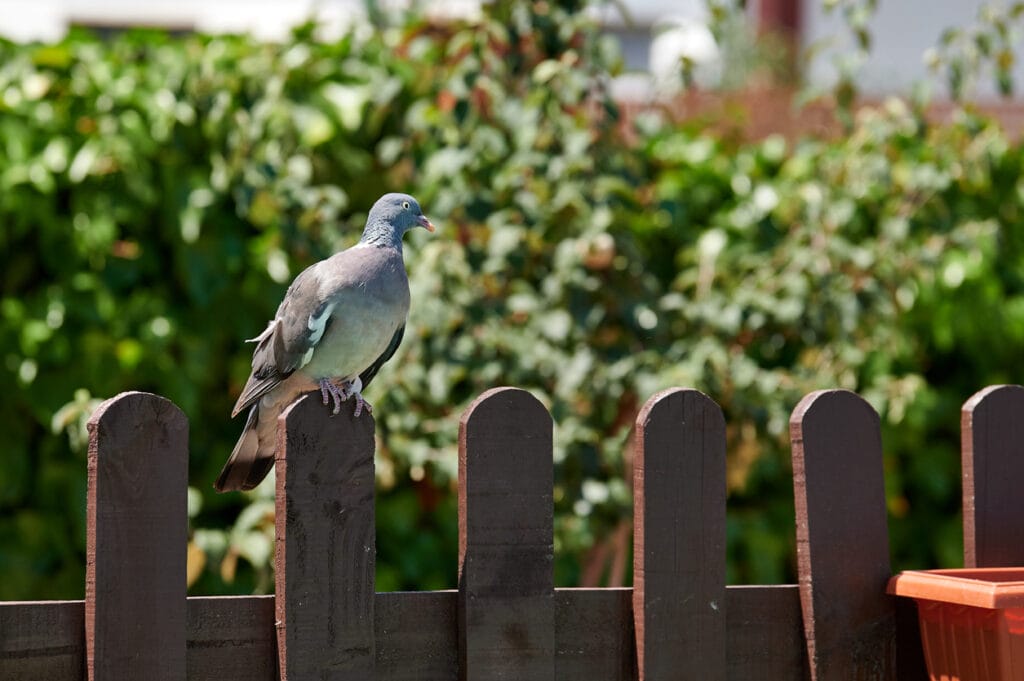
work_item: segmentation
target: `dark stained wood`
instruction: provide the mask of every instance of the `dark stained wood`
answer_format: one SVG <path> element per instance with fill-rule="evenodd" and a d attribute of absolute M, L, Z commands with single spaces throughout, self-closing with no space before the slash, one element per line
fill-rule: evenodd
<path fill-rule="evenodd" d="M 188 598 L 187 660 L 189 681 L 255 681 L 277 679 L 274 600 L 272 596 L 194 597 Z M 375 597 L 376 681 L 452 681 L 458 677 L 457 626 L 457 590 L 407 593 L 378 593 Z M 632 589 L 628 588 L 555 589 L 556 677 L 560 681 L 632 681 L 637 678 L 633 625 Z M 799 681 L 808 678 L 798 589 L 797 585 L 726 587 L 728 664 L 727 679 L 738 681 L 760 678 L 772 681 Z M 0 679 L 52 681 L 82 681 L 84 677 L 84 601 L 0 604 Z"/>
<path fill-rule="evenodd" d="M 672 389 L 651 397 L 638 416 L 634 468 L 634 612 L 639 679 L 720 680 L 726 677 L 725 522 L 725 423 L 719 406 L 696 390 Z"/>
<path fill-rule="evenodd" d="M 903 598 L 896 598 L 896 678 L 900 681 L 929 681 L 930 677 L 926 666 L 918 616 L 917 605 L 913 599 Z"/>
<path fill-rule="evenodd" d="M 190 681 L 271 681 L 277 679 L 273 596 L 247 596 L 243 597 L 192 597 L 187 599 L 187 677 Z M 85 601 L 49 601 L 45 602 L 0 602 L 0 679 L 52 681 L 81 681 L 86 678 L 84 625 Z"/>
<path fill-rule="evenodd" d="M 791 680 L 796 681 L 809 678 L 798 585 L 776 585 L 772 586 L 728 586 L 726 592 L 727 616 L 727 678 L 731 681 L 748 681 L 752 679 Z"/>
<path fill-rule="evenodd" d="M 278 677 L 274 620 L 274 596 L 224 597 L 193 597 L 188 599 L 187 660 L 187 677 L 189 681 L 276 681 Z"/>
<path fill-rule="evenodd" d="M 280 673 L 283 681 L 342 680 L 371 681 L 374 677 L 375 650 L 374 612 L 375 531 L 374 498 L 374 419 L 367 412 L 356 418 L 348 405 L 336 416 L 320 402 L 318 395 L 304 395 L 279 417 L 276 469 L 276 609 Z"/>
<path fill-rule="evenodd" d="M 460 678 L 475 681 L 536 681 L 554 679 L 555 641 L 553 574 L 553 482 L 552 425 L 550 415 L 537 399 L 520 389 L 504 388 L 487 391 L 469 407 L 460 422 L 459 449 L 459 584 Z"/>
<path fill-rule="evenodd" d="M 1007 567 L 1024 565 L 1024 432 L 1024 387 L 1016 385 L 1002 385 L 985 388 L 970 398 L 963 406 L 961 417 L 963 492 L 964 560 L 966 567 Z"/>
<path fill-rule="evenodd" d="M 637 678 L 632 611 L 632 588 L 605 588 L 601 589 L 555 589 L 556 670 L 555 677 L 558 681 L 632 681 Z"/>
<path fill-rule="evenodd" d="M 457 590 L 427 592 L 390 592 L 377 594 L 375 604 L 376 642 L 376 681 L 453 681 L 458 678 L 458 653 Z"/>
<path fill-rule="evenodd" d="M 895 679 L 895 602 L 886 593 L 886 582 L 891 577 L 879 417 L 872 407 L 855 393 L 842 390 L 812 392 L 797 405 L 790 422 L 796 514 L 799 583 L 811 676 L 814 681 Z"/>
<path fill-rule="evenodd" d="M 20 681 L 80 681 L 85 675 L 84 601 L 47 601 L 43 602 L 0 602 L 0 679 L 16 679 Z"/>
<path fill-rule="evenodd" d="M 187 424 L 176 406 L 152 394 L 128 393 L 103 404 L 90 422 L 88 601 L 0 603 L 0 679 L 59 681 L 111 678 L 273 681 L 283 669 L 293 679 L 366 679 L 384 681 L 479 679 L 635 680 L 641 675 L 635 643 L 643 646 L 647 678 L 832 680 L 925 680 L 913 604 L 884 596 L 890 572 L 878 417 L 866 402 L 846 391 L 815 392 L 800 403 L 791 419 L 800 585 L 724 587 L 724 427 L 718 406 L 696 391 L 671 390 L 652 399 L 638 418 L 637 475 L 638 589 L 553 589 L 551 418 L 537 400 L 521 390 L 503 389 L 487 392 L 469 408 L 460 425 L 460 590 L 374 594 L 373 418 L 330 415 L 316 397 L 302 399 L 282 416 L 279 434 L 277 597 L 185 598 Z M 1011 483 L 1022 478 L 1024 387 L 999 385 L 976 394 L 964 407 L 965 506 L 970 488 L 971 545 L 979 566 L 1016 549 L 1017 516 L 1024 512 Z M 655 671 L 652 665 L 667 658 L 680 664 Z M 671 621 L 649 616 L 670 611 Z"/>
<path fill-rule="evenodd" d="M 89 420 L 85 633 L 89 681 L 135 679 L 179 681 L 185 677 L 188 421 L 172 402 L 150 393 L 124 393 L 103 403 Z"/>

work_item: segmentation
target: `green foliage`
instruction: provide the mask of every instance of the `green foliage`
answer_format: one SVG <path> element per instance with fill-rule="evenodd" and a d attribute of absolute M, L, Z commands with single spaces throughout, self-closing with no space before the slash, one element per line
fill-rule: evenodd
<path fill-rule="evenodd" d="M 405 343 L 367 392 L 378 422 L 378 589 L 455 586 L 455 452 L 458 417 L 476 394 L 501 383 L 528 388 L 550 407 L 555 421 L 557 582 L 568 585 L 620 574 L 628 562 L 630 431 L 638 405 L 663 386 L 702 388 L 723 405 L 729 426 L 730 580 L 773 583 L 793 579 L 793 518 L 787 435 L 788 413 L 805 391 L 838 386 L 861 391 L 882 413 L 896 567 L 957 563 L 958 404 L 986 383 L 1021 381 L 1015 365 L 1024 340 L 1024 238 L 1020 235 L 1023 149 L 985 121 L 965 116 L 948 127 L 931 127 L 898 102 L 862 115 L 842 141 L 740 143 L 643 115 L 628 125 L 605 89 L 618 57 L 579 15 L 545 3 L 494 3 L 479 24 L 439 27 L 421 24 L 320 43 L 309 26 L 281 45 L 243 38 L 130 33 L 106 43 L 80 34 L 52 46 L 0 44 L 0 386 L 0 422 L 9 444 L 0 462 L 0 598 L 81 598 L 84 545 L 83 423 L 98 399 L 129 389 L 152 390 L 173 399 L 190 417 L 194 592 L 243 592 L 269 588 L 272 521 L 267 486 L 246 495 L 214 495 L 210 485 L 242 426 L 226 417 L 248 371 L 249 338 L 270 318 L 288 282 L 303 266 L 355 241 L 367 208 L 385 190 L 411 190 L 440 229 L 407 242 L 414 301 Z"/>

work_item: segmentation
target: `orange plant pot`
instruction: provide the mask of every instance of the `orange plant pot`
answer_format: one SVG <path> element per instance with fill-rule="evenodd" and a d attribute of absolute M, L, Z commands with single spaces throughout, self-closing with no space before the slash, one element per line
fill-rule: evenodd
<path fill-rule="evenodd" d="M 1008 681 L 1024 679 L 1024 568 L 970 568 L 903 572 L 890 579 L 887 590 L 890 594 L 914 598 L 917 603 L 922 641 L 929 674 L 932 681 Z"/>

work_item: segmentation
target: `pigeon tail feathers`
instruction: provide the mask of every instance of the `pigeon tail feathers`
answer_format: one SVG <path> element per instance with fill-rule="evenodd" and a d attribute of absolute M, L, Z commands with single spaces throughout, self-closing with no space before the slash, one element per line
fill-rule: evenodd
<path fill-rule="evenodd" d="M 261 448 L 260 425 L 260 408 L 255 404 L 251 409 L 241 435 L 231 455 L 221 472 L 214 486 L 218 492 L 249 490 L 258 485 L 266 476 L 274 463 L 274 448 L 265 446 Z"/>

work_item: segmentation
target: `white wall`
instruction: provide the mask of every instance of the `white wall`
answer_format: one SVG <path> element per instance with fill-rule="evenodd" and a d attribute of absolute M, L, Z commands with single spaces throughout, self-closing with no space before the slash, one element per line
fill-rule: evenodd
<path fill-rule="evenodd" d="M 942 79 L 931 78 L 923 57 L 927 50 L 937 46 L 942 32 L 951 27 L 971 27 L 984 0 L 879 0 L 877 10 L 869 25 L 873 40 L 870 57 L 863 66 L 857 81 L 863 92 L 878 95 L 907 93 L 916 81 L 927 79 L 938 84 Z M 803 45 L 807 47 L 822 39 L 839 36 L 839 46 L 852 44 L 838 9 L 827 17 L 820 0 L 803 0 Z M 827 53 L 811 61 L 808 76 L 812 83 L 825 86 L 835 81 L 836 71 Z M 983 97 L 991 97 L 995 92 L 991 78 L 985 78 L 977 93 Z M 1024 64 L 1018 63 L 1015 73 L 1015 85 L 1018 92 L 1024 89 Z M 1024 60 L 1024 45 L 1018 41 L 1018 58 Z M 937 93 L 946 93 L 944 85 L 936 89 Z"/>
<path fill-rule="evenodd" d="M 247 32 L 266 39 L 281 39 L 287 36 L 291 27 L 312 18 L 317 18 L 327 31 L 344 28 L 365 19 L 366 0 L 0 0 L 0 35 L 19 41 L 58 41 L 72 24 L 108 26 L 141 25 L 210 32 Z M 432 17 L 466 17 L 479 13 L 480 0 L 376 0 L 377 5 L 386 10 L 400 10 L 415 2 Z"/>
<path fill-rule="evenodd" d="M 115 26 L 135 23 L 205 31 L 250 32 L 263 38 L 276 39 L 285 36 L 291 26 L 315 15 L 330 28 L 340 29 L 364 17 L 364 0 L 0 0 L 0 34 L 16 40 L 58 40 L 72 23 Z M 929 75 L 923 60 L 924 51 L 936 45 L 942 31 L 949 26 L 970 26 L 984 0 L 881 0 L 871 24 L 874 48 L 857 81 L 867 94 L 907 93 L 914 82 Z M 701 28 L 706 16 L 704 0 L 616 0 L 594 10 L 600 20 L 621 39 L 628 67 L 643 70 L 659 63 L 673 65 L 681 51 L 701 62 L 718 59 L 707 43 L 709 34 Z M 819 0 L 803 0 L 803 46 L 836 37 L 840 49 L 851 42 L 839 15 L 826 16 Z M 826 88 L 837 77 L 828 49 L 808 64 L 808 78 L 815 84 Z M 425 0 L 432 14 L 472 14 L 479 0 Z M 675 20 L 675 34 L 663 36 L 661 59 L 649 52 L 653 39 Z M 1024 45 L 1016 73 L 1017 90 L 1024 90 Z M 382 5 L 396 7 L 423 0 L 378 0 Z M 980 95 L 991 95 L 995 90 L 987 79 Z M 711 62 L 706 69 L 713 81 L 716 67 Z M 748 0 L 754 17 L 758 0 Z M 702 85 L 713 86 L 708 78 L 701 78 Z M 626 17 L 616 5 L 626 7 Z"/>

